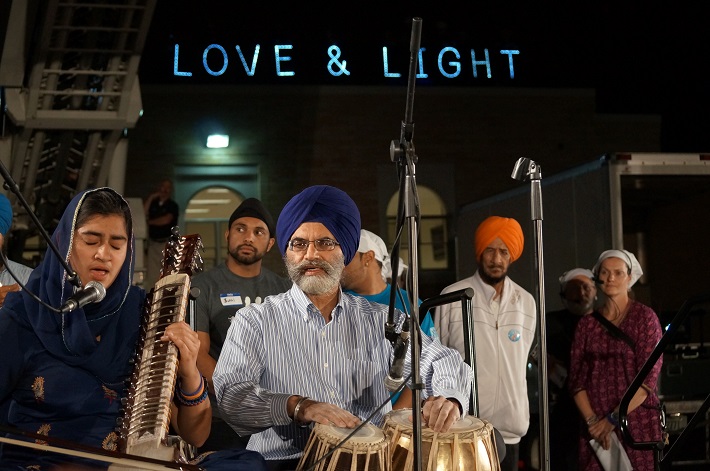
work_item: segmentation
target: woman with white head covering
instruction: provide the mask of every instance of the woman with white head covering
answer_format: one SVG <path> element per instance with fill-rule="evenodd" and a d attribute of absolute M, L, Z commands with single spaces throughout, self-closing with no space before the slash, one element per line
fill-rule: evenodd
<path fill-rule="evenodd" d="M 571 353 L 571 368 L 568 386 L 586 426 L 582 434 L 580 445 L 580 470 L 602 470 L 591 445 L 598 444 L 608 451 L 615 436 L 621 442 L 634 470 L 654 470 L 654 456 L 652 450 L 634 450 L 627 445 L 619 429 L 618 414 L 619 404 L 628 387 L 648 358 L 663 333 L 657 315 L 651 308 L 631 299 L 629 295 L 630 289 L 644 272 L 633 253 L 623 250 L 607 250 L 601 254 L 592 270 L 600 291 L 604 294 L 604 303 L 599 310 L 581 319 L 577 327 Z M 662 361 L 660 358 L 630 402 L 628 409 L 628 427 L 636 442 L 658 441 L 662 438 L 659 412 L 660 404 L 655 391 Z"/>

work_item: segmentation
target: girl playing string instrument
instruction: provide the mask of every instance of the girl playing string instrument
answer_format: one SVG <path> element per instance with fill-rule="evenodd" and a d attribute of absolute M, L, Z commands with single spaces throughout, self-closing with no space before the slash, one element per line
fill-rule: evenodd
<path fill-rule="evenodd" d="M 9 413 L 0 419 L 14 429 L 48 437 L 66 440 L 70 443 L 108 450 L 117 450 L 119 437 L 115 430 L 133 366 L 129 361 L 134 354 L 139 335 L 142 309 L 146 296 L 143 289 L 132 285 L 134 266 L 134 240 L 131 214 L 127 202 L 111 188 L 98 188 L 79 193 L 68 205 L 52 237 L 54 243 L 83 286 L 92 281 L 101 283 L 107 292 L 103 299 L 68 312 L 58 312 L 75 290 L 62 263 L 50 249 L 32 274 L 25 290 L 9 295 L 0 314 L 0 402 L 9 402 Z M 197 336 L 184 322 L 169 325 L 161 340 L 174 342 L 180 354 L 171 424 L 190 445 L 199 446 L 207 437 L 210 429 L 211 409 L 202 377 L 196 366 L 196 358 L 199 347 Z M 5 444 L 0 452 L 0 468 L 18 466 L 40 470 L 71 462 L 97 468 L 109 466 L 106 462 L 37 451 Z M 263 470 L 263 459 L 257 453 L 238 450 L 212 454 L 198 464 L 209 469 L 221 468 Z"/>

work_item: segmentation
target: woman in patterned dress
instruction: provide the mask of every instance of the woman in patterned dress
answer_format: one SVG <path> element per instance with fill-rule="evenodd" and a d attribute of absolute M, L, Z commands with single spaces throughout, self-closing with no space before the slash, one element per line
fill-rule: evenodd
<path fill-rule="evenodd" d="M 650 355 L 663 333 L 656 313 L 649 307 L 629 298 L 629 290 L 643 273 L 635 256 L 626 250 L 609 250 L 602 253 L 593 269 L 600 291 L 604 296 L 604 303 L 597 313 L 583 317 L 577 326 L 571 353 L 571 368 L 568 386 L 584 421 L 580 441 L 580 470 L 602 470 L 601 466 L 589 442 L 592 438 L 608 450 L 614 433 L 620 439 L 634 470 L 654 470 L 654 452 L 650 450 L 634 450 L 627 445 L 619 429 L 618 416 L 619 404 L 628 387 Z M 660 358 L 631 400 L 628 409 L 628 428 L 635 442 L 661 441 L 660 406 L 656 391 L 657 379 L 661 369 L 662 360 Z M 605 324 L 603 318 L 611 324 Z"/>

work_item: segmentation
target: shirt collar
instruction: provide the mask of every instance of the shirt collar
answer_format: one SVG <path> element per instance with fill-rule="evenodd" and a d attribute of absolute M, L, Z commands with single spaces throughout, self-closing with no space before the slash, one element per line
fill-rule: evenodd
<path fill-rule="evenodd" d="M 496 295 L 496 291 L 494 287 L 484 282 L 481 277 L 478 268 L 474 275 L 483 291 L 483 296 L 488 304 L 492 303 Z M 503 282 L 503 289 L 500 298 L 496 300 L 502 304 L 503 300 L 509 295 L 510 290 L 509 283 L 510 283 L 507 274 Z"/>
<path fill-rule="evenodd" d="M 294 281 L 290 291 L 297 309 L 298 315 L 302 317 L 303 321 L 307 321 L 311 318 L 322 318 L 322 314 L 320 312 L 308 297 Z M 337 321 L 340 316 L 345 310 L 346 297 L 344 296 L 341 288 L 339 288 L 339 298 L 338 302 L 334 308 L 331 316 L 333 321 Z"/>

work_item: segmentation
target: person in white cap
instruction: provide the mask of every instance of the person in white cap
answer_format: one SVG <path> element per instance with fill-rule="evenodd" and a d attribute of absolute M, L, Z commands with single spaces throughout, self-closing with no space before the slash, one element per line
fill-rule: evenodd
<path fill-rule="evenodd" d="M 550 403 L 550 469 L 562 469 L 573 471 L 577 469 L 578 455 L 578 432 L 580 425 L 579 415 L 574 401 L 566 389 L 566 383 L 570 362 L 570 352 L 576 327 L 582 316 L 593 312 L 597 292 L 592 271 L 584 268 L 575 268 L 565 272 L 559 277 L 560 295 L 565 308 L 560 310 L 548 312 L 546 324 L 547 332 L 548 373 Z"/>
<path fill-rule="evenodd" d="M 341 284 L 344 292 L 361 296 L 370 301 L 386 305 L 390 305 L 391 285 L 385 281 L 391 277 L 391 261 L 385 243 L 379 236 L 365 229 L 361 229 L 359 246 L 357 252 L 350 263 L 345 267 L 341 279 Z M 393 409 L 411 407 L 411 390 L 405 388 L 401 394 L 393 395 L 392 399 Z M 400 288 L 395 295 L 395 307 L 403 312 L 410 313 L 411 307 L 407 292 Z"/>
<path fill-rule="evenodd" d="M 345 292 L 359 295 L 373 302 L 389 305 L 391 293 L 391 285 L 385 281 L 391 277 L 391 261 L 384 241 L 377 235 L 362 228 L 357 254 L 345 268 L 340 282 Z M 400 289 L 395 298 L 395 307 L 407 313 L 411 311 L 408 295 L 405 290 Z"/>
<path fill-rule="evenodd" d="M 654 450 L 634 450 L 626 442 L 619 429 L 619 404 L 628 388 L 662 336 L 661 326 L 657 315 L 651 308 L 630 298 L 629 291 L 643 273 L 638 260 L 631 252 L 624 250 L 607 250 L 601 254 L 592 270 L 603 299 L 603 304 L 597 311 L 580 319 L 574 337 L 571 354 L 568 388 L 586 425 L 579 442 L 579 469 L 601 469 L 593 445 L 598 444 L 607 451 L 617 439 L 622 445 L 634 469 L 654 469 Z M 661 441 L 660 402 L 656 393 L 657 381 L 662 364 L 660 357 L 630 401 L 627 416 L 628 430 L 636 442 L 657 442 Z"/>

